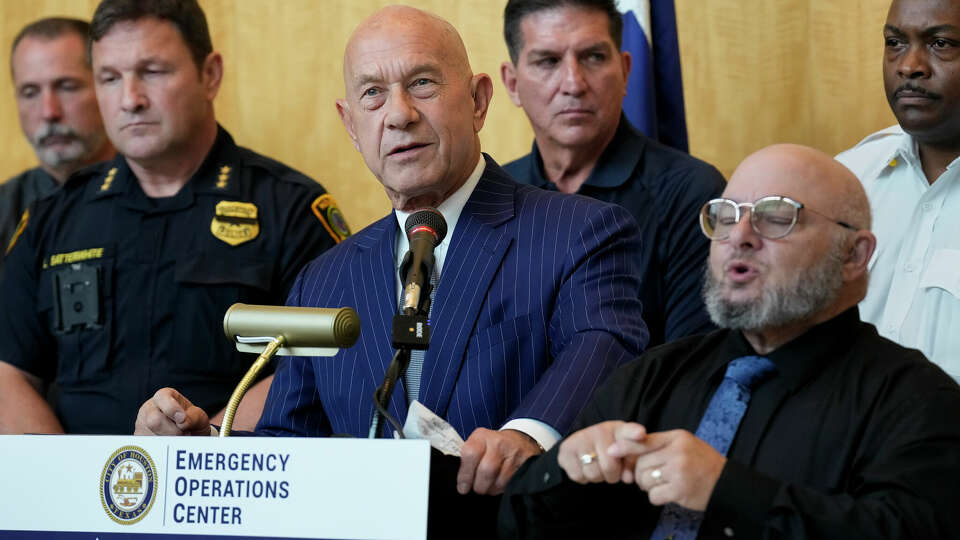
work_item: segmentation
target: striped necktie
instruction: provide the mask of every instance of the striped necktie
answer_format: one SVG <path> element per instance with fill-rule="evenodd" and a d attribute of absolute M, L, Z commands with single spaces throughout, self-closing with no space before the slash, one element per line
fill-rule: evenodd
<path fill-rule="evenodd" d="M 408 403 L 411 403 L 419 397 L 420 381 L 426 350 L 413 350 L 410 354 L 410 361 L 406 370 L 405 378 Z M 434 266 L 430 278 L 431 287 L 430 298 L 431 300 L 428 315 L 428 320 L 432 313 L 437 284 L 439 279 L 436 266 Z"/>
<path fill-rule="evenodd" d="M 774 374 L 776 367 L 769 359 L 757 356 L 746 356 L 732 360 L 728 366 L 723 380 L 718 388 L 701 420 L 695 435 L 725 456 L 735 436 L 747 408 L 753 388 Z M 672 503 L 664 506 L 657 525 L 650 540 L 692 540 L 696 538 L 703 516 L 703 512 L 694 511 Z"/>

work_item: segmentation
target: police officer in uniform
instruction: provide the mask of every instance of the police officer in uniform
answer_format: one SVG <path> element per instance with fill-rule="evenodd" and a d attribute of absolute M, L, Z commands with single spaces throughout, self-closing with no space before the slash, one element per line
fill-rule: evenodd
<path fill-rule="evenodd" d="M 34 150 L 40 164 L 0 184 L 0 276 L 2 276 L 2 261 L 23 214 L 34 201 L 56 190 L 74 172 L 86 166 L 112 158 L 115 152 L 106 135 L 94 92 L 93 77 L 86 51 L 89 23 L 78 19 L 51 17 L 32 22 L 24 27 L 13 41 L 10 64 L 20 125 L 27 140 Z"/>
<path fill-rule="evenodd" d="M 230 135 L 215 121 L 212 102 L 222 77 L 222 59 L 212 48 L 204 15 L 195 0 L 105 0 L 98 7 L 91 24 L 91 49 L 97 94 L 108 135 L 122 155 L 73 175 L 60 192 L 37 203 L 10 253 L 0 294 L 6 301 L 0 317 L 0 432 L 131 433 L 138 406 L 161 387 L 183 388 L 210 415 L 219 411 L 254 358 L 240 353 L 223 337 L 221 321 L 225 310 L 234 303 L 282 304 L 302 265 L 350 233 L 332 198 L 315 182 L 284 165 L 236 145 Z M 44 384 L 55 380 L 60 392 L 52 409 L 41 398 Z M 252 419 L 258 418 L 266 388 L 262 387 L 249 408 Z"/>

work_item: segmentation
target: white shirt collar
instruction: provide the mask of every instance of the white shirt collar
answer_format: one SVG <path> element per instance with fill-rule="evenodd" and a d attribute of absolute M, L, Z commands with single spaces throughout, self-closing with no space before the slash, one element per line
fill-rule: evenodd
<path fill-rule="evenodd" d="M 437 273 L 441 272 L 447 249 L 449 245 L 459 218 L 465 205 L 479 181 L 485 169 L 485 158 L 481 155 L 475 168 L 464 184 L 436 208 L 443 216 L 447 225 L 447 233 L 444 239 L 434 251 L 435 264 Z M 405 222 L 411 213 L 395 210 L 399 226 L 396 245 L 396 266 L 398 267 L 409 247 L 409 243 L 404 231 Z"/>
<path fill-rule="evenodd" d="M 905 132 L 904 131 L 904 136 L 901 140 L 896 152 L 899 156 L 905 160 L 913 167 L 922 172 L 921 162 L 919 156 L 918 145 L 914 138 Z"/>
<path fill-rule="evenodd" d="M 917 141 L 908 133 L 904 132 L 904 136 L 901 141 L 897 149 L 897 153 L 914 167 L 922 179 L 926 181 L 923 171 L 922 162 L 919 155 L 919 149 Z M 960 156 L 951 162 L 945 169 L 944 174 L 955 169 L 960 161 Z M 925 185 L 929 188 L 929 182 Z"/>

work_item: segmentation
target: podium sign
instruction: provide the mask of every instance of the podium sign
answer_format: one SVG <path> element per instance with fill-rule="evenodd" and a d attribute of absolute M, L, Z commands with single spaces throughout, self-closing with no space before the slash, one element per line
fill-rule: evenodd
<path fill-rule="evenodd" d="M 0 537 L 47 538 L 55 530 L 58 538 L 107 538 L 146 535 L 209 536 L 346 539 L 426 539 L 430 449 L 427 441 L 346 439 L 339 438 L 64 436 L 29 435 L 0 437 Z"/>

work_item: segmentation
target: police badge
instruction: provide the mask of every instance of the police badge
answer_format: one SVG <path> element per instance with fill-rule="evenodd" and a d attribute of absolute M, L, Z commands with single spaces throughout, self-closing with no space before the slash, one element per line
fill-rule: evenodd
<path fill-rule="evenodd" d="M 232 246 L 238 245 L 254 239 L 259 235 L 258 208 L 251 203 L 232 201 L 221 201 L 216 205 L 215 214 L 211 223 L 211 232 L 218 239 Z"/>

